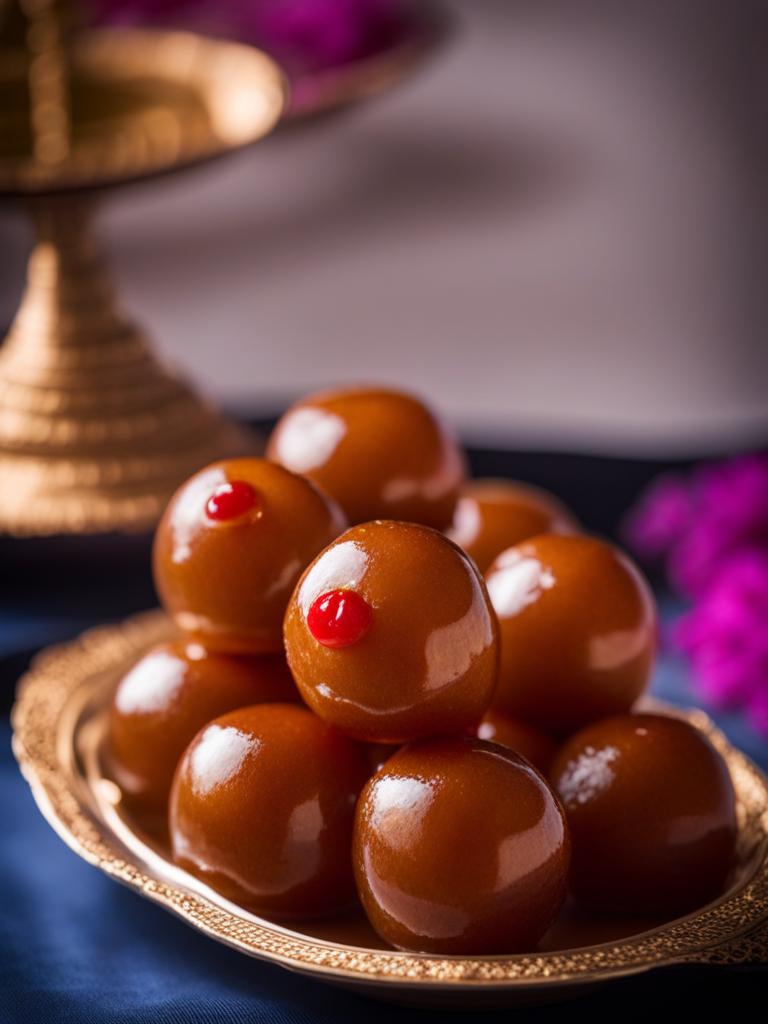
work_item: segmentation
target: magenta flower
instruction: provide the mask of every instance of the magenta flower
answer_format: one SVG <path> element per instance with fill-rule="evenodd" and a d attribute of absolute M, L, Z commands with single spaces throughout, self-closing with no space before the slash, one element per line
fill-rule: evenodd
<path fill-rule="evenodd" d="M 768 548 L 768 458 L 764 455 L 749 455 L 723 463 L 704 467 L 695 474 L 692 482 L 693 514 L 689 527 L 670 550 L 668 565 L 670 580 L 681 592 L 695 595 L 702 592 L 716 576 L 721 565 L 731 554 L 743 548 Z"/>
<path fill-rule="evenodd" d="M 642 558 L 665 556 L 669 579 L 674 589 L 691 596 L 701 594 L 716 575 L 722 562 L 742 548 L 768 548 L 768 454 L 754 454 L 706 466 L 694 472 L 688 481 L 679 476 L 665 476 L 651 486 L 627 520 L 624 532 L 629 544 Z"/>
<path fill-rule="evenodd" d="M 768 685 L 765 688 L 753 693 L 749 704 L 750 719 L 756 731 L 768 736 Z"/>
<path fill-rule="evenodd" d="M 289 67 L 316 68 L 336 66 L 371 54 L 392 42 L 401 24 L 396 4 L 391 0 L 259 0 L 240 6 L 243 37 L 260 43 Z"/>
<path fill-rule="evenodd" d="M 706 466 L 692 473 L 688 479 L 680 476 L 663 477 L 650 487 L 626 521 L 625 534 L 631 546 L 644 558 L 665 558 L 669 582 L 675 590 L 694 599 L 693 608 L 681 618 L 672 631 L 673 642 L 688 656 L 697 688 L 705 700 L 719 707 L 744 707 L 755 727 L 768 735 L 768 454 L 753 454 Z"/>
<path fill-rule="evenodd" d="M 755 727 L 768 734 L 768 548 L 743 549 L 720 564 L 717 575 L 694 607 L 679 620 L 674 635 L 675 643 L 688 655 L 701 695 L 717 707 L 745 707 Z"/>
<path fill-rule="evenodd" d="M 692 516 L 692 498 L 689 485 L 682 476 L 670 474 L 659 477 L 649 488 L 627 518 L 624 528 L 624 533 L 628 543 L 642 558 L 655 559 L 667 553 L 689 527 Z"/>
<path fill-rule="evenodd" d="M 99 23 L 115 25 L 132 25 L 165 23 L 170 24 L 178 21 L 199 5 L 189 0 L 89 0 L 88 8 Z"/>
<path fill-rule="evenodd" d="M 261 46 L 280 61 L 288 71 L 295 74 L 335 67 L 380 51 L 395 42 L 405 25 L 399 0 L 215 0 L 90 0 L 90 7 L 97 22 L 107 24 L 155 24 L 179 26 L 234 38 Z"/>

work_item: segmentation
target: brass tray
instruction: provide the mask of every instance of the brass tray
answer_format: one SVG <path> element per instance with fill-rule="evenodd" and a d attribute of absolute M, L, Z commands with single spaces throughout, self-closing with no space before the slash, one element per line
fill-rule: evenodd
<path fill-rule="evenodd" d="M 42 652 L 21 682 L 13 714 L 14 752 L 42 813 L 60 836 L 76 853 L 109 875 L 171 911 L 212 938 L 252 956 L 376 997 L 414 1004 L 464 1006 L 510 1006 L 563 997 L 599 983 L 668 965 L 765 962 L 768 958 L 768 779 L 745 755 L 733 748 L 702 711 L 678 712 L 710 737 L 727 761 L 737 793 L 740 831 L 737 864 L 730 887 L 719 899 L 691 915 L 641 929 L 592 930 L 590 944 L 576 944 L 553 929 L 538 951 L 523 955 L 484 957 L 438 957 L 379 948 L 360 922 L 343 925 L 328 923 L 291 929 L 247 913 L 171 864 L 162 845 L 121 810 L 120 792 L 101 770 L 106 705 L 116 680 L 148 646 L 170 636 L 171 626 L 162 612 L 151 612 L 119 624 L 90 631 L 74 642 Z"/>

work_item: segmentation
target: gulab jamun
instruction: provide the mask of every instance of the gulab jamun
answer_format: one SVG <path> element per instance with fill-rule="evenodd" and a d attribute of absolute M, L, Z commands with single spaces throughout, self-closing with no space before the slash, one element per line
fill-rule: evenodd
<path fill-rule="evenodd" d="M 485 572 L 497 556 L 506 549 L 541 533 L 572 533 L 578 530 L 576 520 L 560 500 L 548 492 L 524 483 L 501 479 L 469 480 L 462 488 L 448 536 L 463 548 L 474 560 L 481 572 Z"/>
<path fill-rule="evenodd" d="M 230 900 L 252 910 L 277 917 L 317 916 L 346 908 L 354 900 L 354 882 L 350 855 L 355 801 L 370 771 L 364 753 L 357 745 L 329 728 L 307 709 L 294 705 L 267 704 L 237 710 L 211 721 L 195 736 L 178 765 L 170 798 L 170 832 L 174 860 Z"/>
<path fill-rule="evenodd" d="M 392 755 L 400 749 L 400 745 L 396 744 L 366 743 L 365 749 L 372 774 L 380 769 Z"/>
<path fill-rule="evenodd" d="M 179 641 L 157 645 L 141 658 L 120 681 L 110 708 L 108 757 L 111 771 L 128 801 L 149 809 L 165 811 L 176 765 L 188 744 L 202 726 L 217 716 L 240 707 L 259 703 L 300 701 L 284 655 L 267 655 L 251 658 L 209 653 L 199 644 Z"/>
<path fill-rule="evenodd" d="M 370 921 L 380 936 L 398 948 L 442 954 L 498 954 L 533 950 L 555 917 L 566 895 L 570 840 L 563 810 L 544 779 L 525 760 L 506 748 L 474 738 L 426 740 L 403 747 L 367 782 L 357 806 L 354 839 L 354 866 L 359 894 Z"/>
<path fill-rule="evenodd" d="M 179 628 L 211 650 L 254 655 L 282 650 L 282 620 L 291 591 L 302 570 L 347 524 L 339 508 L 309 481 L 263 459 L 245 458 L 214 463 L 191 477 L 174 495 L 156 531 L 153 558 L 155 582 L 161 601 Z"/>
<path fill-rule="evenodd" d="M 657 630 L 655 603 L 649 585 L 634 564 L 612 545 L 589 536 L 545 534 L 508 549 L 495 560 L 485 578 L 500 627 L 500 670 L 495 702 L 509 713 L 556 735 L 566 735 L 599 718 L 628 711 L 648 685 L 655 658 Z"/>
<path fill-rule="evenodd" d="M 459 446 L 444 424 L 419 399 L 397 391 L 377 388 L 352 388 L 311 395 L 291 407 L 279 421 L 268 443 L 267 456 L 291 470 L 309 477 L 340 504 L 352 525 L 380 518 L 412 521 L 444 530 L 451 522 L 460 486 L 465 476 L 465 461 Z"/>
<path fill-rule="evenodd" d="M 557 744 L 553 738 L 530 724 L 512 716 L 499 707 L 491 707 L 485 714 L 476 731 L 477 737 L 510 748 L 527 759 L 541 772 L 546 774 L 557 750 Z"/>
<path fill-rule="evenodd" d="M 288 662 L 304 700 L 325 721 L 355 738 L 375 742 L 398 743 L 419 737 L 460 733 L 477 724 L 491 701 L 497 674 L 497 627 L 482 578 L 467 555 L 437 531 L 411 523 L 380 520 L 351 528 L 321 553 L 305 571 L 291 598 L 285 620 L 285 640 Z"/>
<path fill-rule="evenodd" d="M 727 765 L 707 737 L 686 721 L 653 713 L 616 716 L 591 724 L 570 739 L 558 753 L 550 775 L 564 805 L 572 838 L 571 890 L 577 899 L 594 907 L 615 911 L 649 914 L 686 912 L 706 903 L 722 891 L 732 864 L 736 834 L 735 797 Z"/>

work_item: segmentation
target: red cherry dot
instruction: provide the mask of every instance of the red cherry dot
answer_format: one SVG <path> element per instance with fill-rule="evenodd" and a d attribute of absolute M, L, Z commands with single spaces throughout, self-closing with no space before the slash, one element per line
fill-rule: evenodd
<path fill-rule="evenodd" d="M 246 481 L 234 480 L 220 484 L 208 499 L 205 508 L 208 518 L 217 522 L 229 521 L 240 517 L 255 507 L 258 502 L 258 495 L 254 488 Z"/>
<path fill-rule="evenodd" d="M 314 639 L 326 647 L 341 648 L 354 644 L 362 638 L 369 629 L 372 619 L 372 608 L 356 591 L 340 589 L 324 593 L 313 602 L 307 615 L 307 626 Z"/>

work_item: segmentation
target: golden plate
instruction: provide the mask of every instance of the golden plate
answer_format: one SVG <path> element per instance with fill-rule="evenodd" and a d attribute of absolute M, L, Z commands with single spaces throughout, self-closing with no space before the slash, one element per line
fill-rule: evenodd
<path fill-rule="evenodd" d="M 701 711 L 677 712 L 707 734 L 726 759 L 737 794 L 740 831 L 737 864 L 731 886 L 718 900 L 690 915 L 627 935 L 625 923 L 607 931 L 605 920 L 590 945 L 572 945 L 573 931 L 560 948 L 548 948 L 565 934 L 553 929 L 538 951 L 525 955 L 482 957 L 440 957 L 387 950 L 344 937 L 361 933 L 356 925 L 314 924 L 311 930 L 289 929 L 241 910 L 169 862 L 161 842 L 151 839 L 121 810 L 119 789 L 100 770 L 107 702 L 116 680 L 148 646 L 170 636 L 170 623 L 162 613 L 154 612 L 84 634 L 78 641 L 41 653 L 21 683 L 13 716 L 15 754 L 44 817 L 74 851 L 109 875 L 171 911 L 212 938 L 255 957 L 380 998 L 423 1005 L 510 1006 L 560 997 L 599 983 L 668 965 L 688 963 L 709 964 L 764 962 L 768 957 L 768 778 L 744 755 L 733 747 Z"/>

